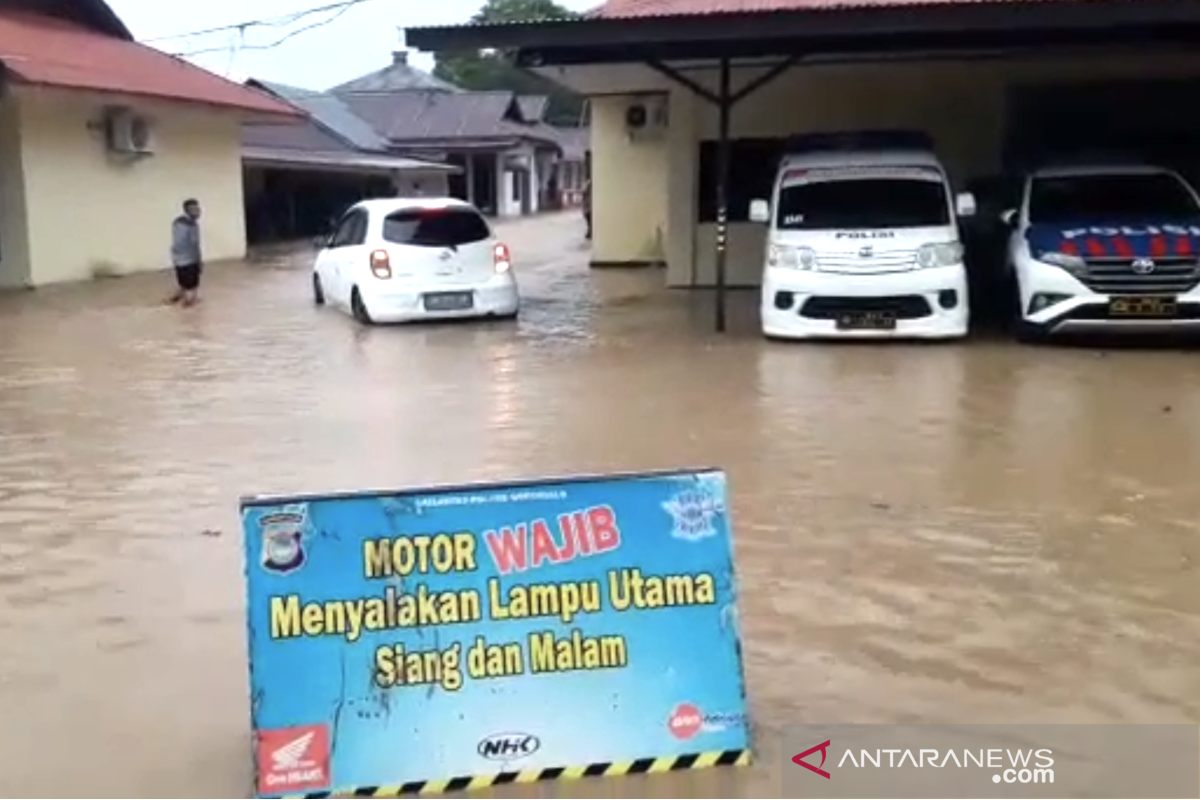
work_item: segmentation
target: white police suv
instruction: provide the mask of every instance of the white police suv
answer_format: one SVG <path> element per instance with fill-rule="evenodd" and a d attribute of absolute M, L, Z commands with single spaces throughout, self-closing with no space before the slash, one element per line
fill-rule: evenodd
<path fill-rule="evenodd" d="M 1175 172 L 1156 166 L 1090 164 L 1041 168 L 1026 176 L 1019 207 L 1003 212 L 1004 221 L 1011 229 L 1007 258 L 1018 288 L 1017 332 L 1020 339 L 1031 340 L 1057 333 L 1109 330 L 1158 331 L 1200 328 L 1200 201 L 1194 188 Z"/>

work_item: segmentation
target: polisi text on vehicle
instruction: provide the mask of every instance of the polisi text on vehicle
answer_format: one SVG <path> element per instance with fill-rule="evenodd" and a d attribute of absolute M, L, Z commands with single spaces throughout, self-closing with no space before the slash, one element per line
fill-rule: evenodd
<path fill-rule="evenodd" d="M 480 756 L 489 760 L 508 761 L 523 758 L 531 755 L 540 749 L 540 739 L 535 735 L 523 733 L 500 733 L 491 735 L 480 741 L 477 751 Z"/>

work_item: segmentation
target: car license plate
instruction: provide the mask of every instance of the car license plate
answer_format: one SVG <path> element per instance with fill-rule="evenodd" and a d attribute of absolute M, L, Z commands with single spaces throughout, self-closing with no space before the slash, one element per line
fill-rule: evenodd
<path fill-rule="evenodd" d="M 1177 315 L 1177 302 L 1174 296 L 1122 296 L 1111 298 L 1108 307 L 1110 316 L 1117 317 L 1156 318 L 1170 318 Z"/>
<path fill-rule="evenodd" d="M 450 311 L 467 310 L 473 308 L 473 294 L 469 292 L 440 292 L 423 294 L 424 308 L 429 311 Z"/>
<path fill-rule="evenodd" d="M 894 313 L 881 311 L 868 311 L 864 312 L 849 312 L 837 315 L 836 327 L 841 330 L 893 330 L 896 326 L 896 318 Z"/>

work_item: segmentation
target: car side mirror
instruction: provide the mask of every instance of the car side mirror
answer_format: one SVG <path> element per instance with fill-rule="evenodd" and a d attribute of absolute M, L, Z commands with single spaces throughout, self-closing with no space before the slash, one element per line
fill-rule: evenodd
<path fill-rule="evenodd" d="M 313 238 L 312 243 L 313 248 L 317 250 L 325 249 L 329 246 L 330 236 L 318 236 Z"/>
<path fill-rule="evenodd" d="M 961 192 L 956 197 L 956 212 L 959 217 L 971 217 L 975 215 L 977 211 L 977 206 L 975 196 L 969 192 Z"/>
<path fill-rule="evenodd" d="M 764 199 L 755 199 L 750 202 L 748 217 L 751 222 L 760 223 L 768 223 L 770 220 L 770 205 L 768 201 Z"/>
<path fill-rule="evenodd" d="M 1017 210 L 1009 208 L 1000 213 L 1000 219 L 1003 224 L 1008 227 L 1011 228 L 1015 227 L 1017 220 Z"/>

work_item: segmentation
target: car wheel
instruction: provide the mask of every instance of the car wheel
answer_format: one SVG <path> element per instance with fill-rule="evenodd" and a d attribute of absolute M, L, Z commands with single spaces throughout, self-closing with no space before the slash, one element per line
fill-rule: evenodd
<path fill-rule="evenodd" d="M 358 288 L 354 286 L 351 296 L 351 310 L 355 320 L 364 325 L 372 325 L 373 321 L 370 316 L 368 311 L 363 302 Z"/>
<path fill-rule="evenodd" d="M 320 306 L 325 305 L 325 298 L 320 278 L 318 274 L 314 272 L 312 276 L 312 283 L 313 301 L 315 305 Z"/>

